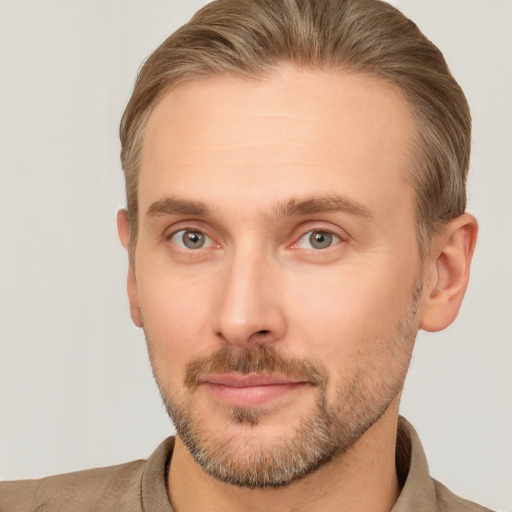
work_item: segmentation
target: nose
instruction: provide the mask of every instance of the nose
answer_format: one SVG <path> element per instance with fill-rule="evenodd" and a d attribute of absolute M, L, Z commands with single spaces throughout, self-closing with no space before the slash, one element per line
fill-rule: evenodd
<path fill-rule="evenodd" d="M 244 252 L 240 251 L 225 262 L 226 266 L 216 300 L 217 304 L 212 326 L 215 335 L 230 344 L 245 348 L 253 344 L 264 343 L 276 343 L 283 339 L 287 329 L 283 300 L 283 290 L 279 289 L 282 282 L 278 266 L 270 262 L 261 254 L 257 254 L 249 250 Z"/>

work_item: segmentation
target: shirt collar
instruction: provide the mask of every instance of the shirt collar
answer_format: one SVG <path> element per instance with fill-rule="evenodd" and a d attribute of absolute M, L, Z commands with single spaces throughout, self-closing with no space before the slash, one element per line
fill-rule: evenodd
<path fill-rule="evenodd" d="M 422 445 L 416 432 L 410 423 L 403 417 L 399 417 L 398 423 L 396 453 L 396 462 L 397 474 L 402 485 L 402 491 L 391 512 L 402 512 L 414 510 L 425 512 L 437 512 L 437 497 L 434 482 L 430 476 L 427 460 Z"/>

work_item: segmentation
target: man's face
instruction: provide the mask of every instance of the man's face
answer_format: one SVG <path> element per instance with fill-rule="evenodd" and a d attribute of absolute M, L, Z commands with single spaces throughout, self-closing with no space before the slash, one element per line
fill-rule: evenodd
<path fill-rule="evenodd" d="M 417 330 L 421 272 L 416 233 L 413 192 L 408 182 L 412 125 L 405 101 L 395 88 L 372 77 L 340 72 L 306 71 L 283 67 L 272 77 L 255 82 L 224 76 L 196 81 L 169 93 L 151 114 L 145 133 L 139 182 L 139 232 L 130 294 L 131 306 L 143 323 L 155 376 L 180 438 L 205 470 L 222 480 L 245 486 L 283 485 L 304 475 L 351 446 L 392 406 L 396 410 Z"/>

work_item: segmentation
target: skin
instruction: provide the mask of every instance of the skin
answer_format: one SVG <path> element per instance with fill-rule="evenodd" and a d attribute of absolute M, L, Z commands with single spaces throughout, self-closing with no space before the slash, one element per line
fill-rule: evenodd
<path fill-rule="evenodd" d="M 389 511 L 400 492 L 393 464 L 400 393 L 418 328 L 436 331 L 449 325 L 456 316 L 466 287 L 478 225 L 468 213 L 452 221 L 433 241 L 430 255 L 422 261 L 417 244 L 413 191 L 408 182 L 413 126 L 406 102 L 397 89 L 374 78 L 341 71 L 325 72 L 283 67 L 260 82 L 222 76 L 192 82 L 167 94 L 151 114 L 145 133 L 139 181 L 139 236 L 128 276 L 128 290 L 133 321 L 144 326 L 154 372 L 163 394 L 187 408 L 210 440 L 229 439 L 233 458 L 250 457 L 256 448 L 269 451 L 298 428 L 300 421 L 312 413 L 319 389 L 304 382 L 271 396 L 260 385 L 236 393 L 234 398 L 209 385 L 200 385 L 192 392 L 184 387 L 185 367 L 194 357 L 211 355 L 223 347 L 244 350 L 256 344 L 270 344 L 286 358 L 318 360 L 327 373 L 326 402 L 336 405 L 337 392 L 354 382 L 384 408 L 382 416 L 349 449 L 304 478 L 275 489 L 247 489 L 223 483 L 202 471 L 178 436 L 169 473 L 170 496 L 175 512 L 198 510 L 351 510 Z M 263 414 L 255 425 L 232 421 L 230 400 Z M 184 228 L 206 234 L 206 246 L 191 250 L 181 243 Z M 323 250 L 312 247 L 308 236 L 313 230 L 334 233 L 333 243 Z M 285 209 L 287 204 L 323 197 L 315 211 Z M 125 212 L 118 213 L 118 226 L 122 244 L 128 248 L 129 227 Z M 397 326 L 407 316 L 413 334 L 396 340 Z M 414 289 L 421 283 L 423 291 L 416 308 L 412 307 Z M 335 210 L 328 209 L 324 198 L 342 197 Z M 190 209 L 190 202 L 208 209 Z"/>

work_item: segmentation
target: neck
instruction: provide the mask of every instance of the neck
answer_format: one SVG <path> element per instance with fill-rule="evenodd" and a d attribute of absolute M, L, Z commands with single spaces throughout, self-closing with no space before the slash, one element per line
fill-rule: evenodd
<path fill-rule="evenodd" d="M 188 512 L 198 510 L 230 512 L 269 512 L 276 511 L 299 512 L 314 509 L 326 512 L 343 510 L 349 512 L 389 512 L 396 501 L 400 491 L 395 466 L 395 454 L 398 404 L 391 406 L 378 422 L 374 425 L 349 449 L 307 476 L 286 486 L 276 488 L 256 489 L 246 489 L 221 482 L 206 474 L 193 459 L 179 438 L 177 438 L 169 471 L 168 485 L 171 502 L 175 512 Z"/>

